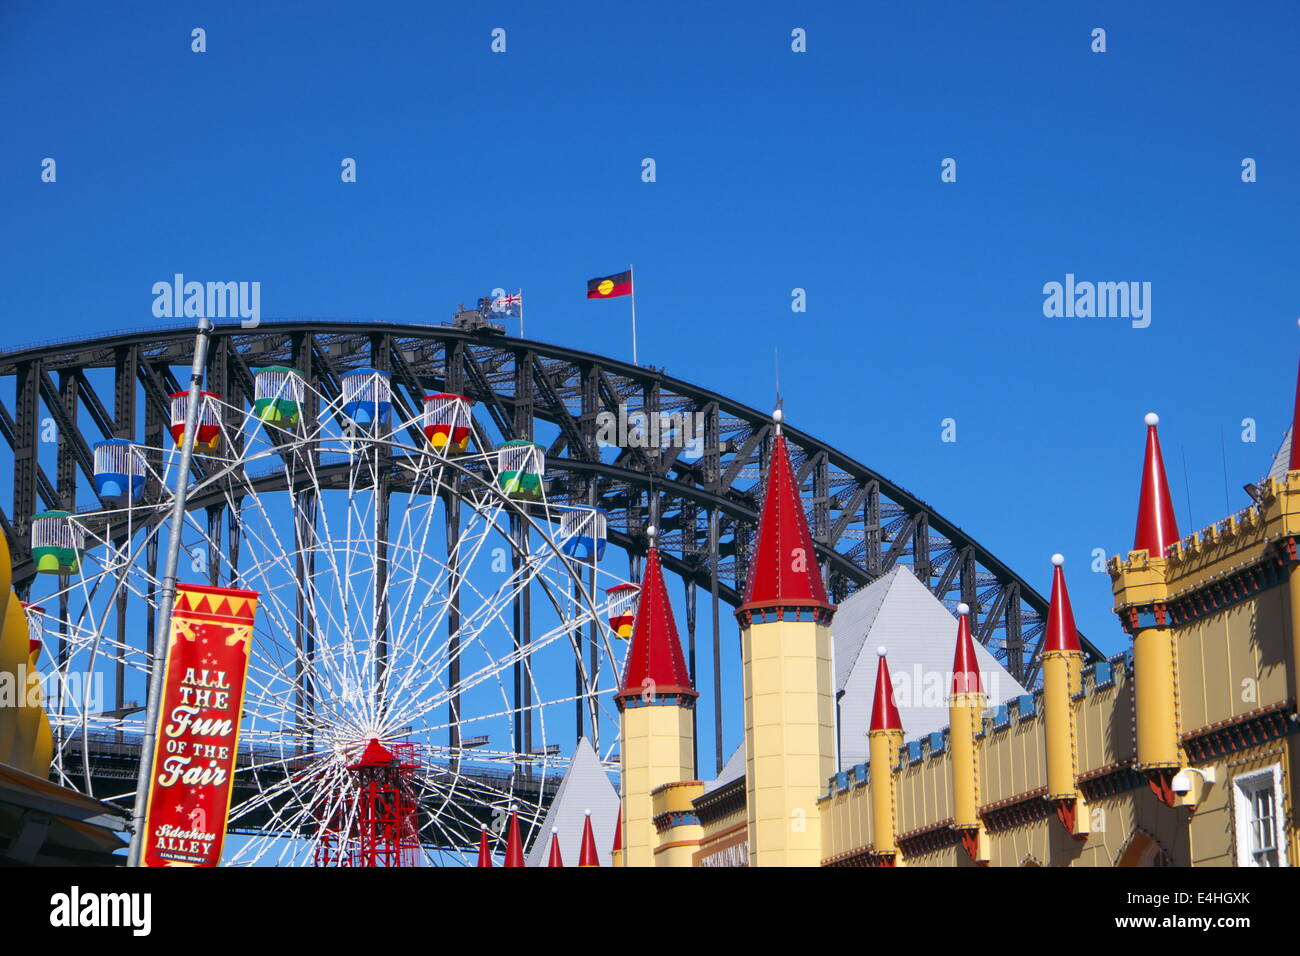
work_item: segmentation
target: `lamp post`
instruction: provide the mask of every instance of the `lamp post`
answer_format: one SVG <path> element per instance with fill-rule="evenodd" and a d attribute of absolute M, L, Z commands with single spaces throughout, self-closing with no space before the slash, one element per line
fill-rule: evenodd
<path fill-rule="evenodd" d="M 128 866 L 142 866 L 146 807 L 156 746 L 156 729 L 158 724 L 177 581 L 177 573 L 188 489 L 188 478 L 192 461 L 197 428 L 200 394 L 212 323 L 208 318 L 199 318 L 179 465 L 177 470 L 168 546 L 161 585 L 159 608 L 155 631 L 145 720 L 133 813 L 133 833 L 128 860 Z"/>

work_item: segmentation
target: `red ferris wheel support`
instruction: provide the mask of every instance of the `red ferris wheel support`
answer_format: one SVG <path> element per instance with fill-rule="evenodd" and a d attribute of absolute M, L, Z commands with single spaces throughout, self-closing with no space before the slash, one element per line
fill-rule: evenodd
<path fill-rule="evenodd" d="M 355 788 L 348 801 L 350 807 L 342 808 L 324 828 L 315 857 L 315 865 L 363 867 L 407 867 L 420 865 L 422 855 L 413 775 L 419 766 L 412 744 L 392 744 L 391 750 L 372 738 L 356 763 L 348 766 Z"/>

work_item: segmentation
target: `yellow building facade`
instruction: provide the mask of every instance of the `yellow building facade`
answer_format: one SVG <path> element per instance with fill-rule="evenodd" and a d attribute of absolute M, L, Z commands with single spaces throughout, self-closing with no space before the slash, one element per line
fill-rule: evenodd
<path fill-rule="evenodd" d="M 1176 527 L 1154 417 L 1150 415 L 1135 548 L 1110 562 L 1115 612 L 1132 642 L 1129 651 L 1085 666 L 1059 555 L 1053 557 L 1052 605 L 1042 651 L 1042 687 L 998 705 L 983 696 L 963 614 L 954 623 L 954 668 L 947 729 L 912 740 L 898 725 L 883 647 L 871 728 L 869 761 L 837 773 L 829 631 L 833 607 L 825 601 L 782 443 L 773 448 L 759 541 L 739 619 L 741 625 L 746 733 L 743 776 L 711 786 L 684 776 L 657 784 L 653 797 L 655 865 L 1008 866 L 1285 866 L 1299 863 L 1295 814 L 1297 692 L 1300 682 L 1300 464 L 1256 488 L 1252 506 L 1183 538 Z"/>

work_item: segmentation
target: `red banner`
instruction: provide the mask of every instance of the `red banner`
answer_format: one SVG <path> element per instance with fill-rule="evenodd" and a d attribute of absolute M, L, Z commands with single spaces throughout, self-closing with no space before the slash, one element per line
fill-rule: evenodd
<path fill-rule="evenodd" d="M 220 861 L 232 794 L 242 707 L 258 592 L 180 583 L 174 607 L 145 823 L 144 866 L 215 866 Z"/>

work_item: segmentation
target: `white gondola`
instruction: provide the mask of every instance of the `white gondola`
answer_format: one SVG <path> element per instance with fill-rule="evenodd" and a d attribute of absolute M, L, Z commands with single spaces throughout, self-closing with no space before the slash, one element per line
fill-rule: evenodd
<path fill-rule="evenodd" d="M 145 488 L 146 465 L 141 448 L 128 440 L 113 439 L 95 444 L 93 451 L 93 476 L 96 493 L 105 504 L 111 507 L 119 508 L 141 501 Z"/>
<path fill-rule="evenodd" d="M 584 560 L 601 560 L 605 552 L 607 536 L 607 515 L 602 509 L 583 507 L 575 507 L 563 510 L 560 517 L 559 537 L 562 551 L 567 556 Z"/>
<path fill-rule="evenodd" d="M 606 590 L 608 619 L 610 626 L 619 638 L 624 639 L 630 638 L 639 601 L 640 587 L 634 584 L 628 583 L 615 586 Z"/>
<path fill-rule="evenodd" d="M 203 391 L 199 393 L 199 399 L 195 445 L 196 450 L 214 451 L 221 443 L 221 396 L 215 393 Z M 189 396 L 189 392 L 178 392 L 170 395 L 170 433 L 176 447 L 180 448 L 185 429 Z"/>
<path fill-rule="evenodd" d="M 295 428 L 301 419 L 301 411 L 305 396 L 305 383 L 302 376 L 297 370 L 283 366 L 272 366 L 255 370 L 254 416 L 260 420 L 287 430 Z"/>
<path fill-rule="evenodd" d="M 500 446 L 497 453 L 498 486 L 512 499 L 537 500 L 541 498 L 545 468 L 545 447 L 525 440 L 511 440 Z"/>
<path fill-rule="evenodd" d="M 360 368 L 340 375 L 342 412 L 346 419 L 358 426 L 369 428 L 387 425 L 391 409 L 391 378 L 387 373 L 371 368 Z"/>
<path fill-rule="evenodd" d="M 39 573 L 66 575 L 76 573 L 80 568 L 80 562 L 85 553 L 85 530 L 74 522 L 70 513 L 63 511 L 48 511 L 33 516 L 31 527 L 31 544 L 33 560 Z"/>
<path fill-rule="evenodd" d="M 449 393 L 439 393 L 427 396 L 424 400 L 423 421 L 423 431 L 430 448 L 443 454 L 459 454 L 467 450 L 472 428 L 471 414 L 472 400 L 463 396 Z"/>

